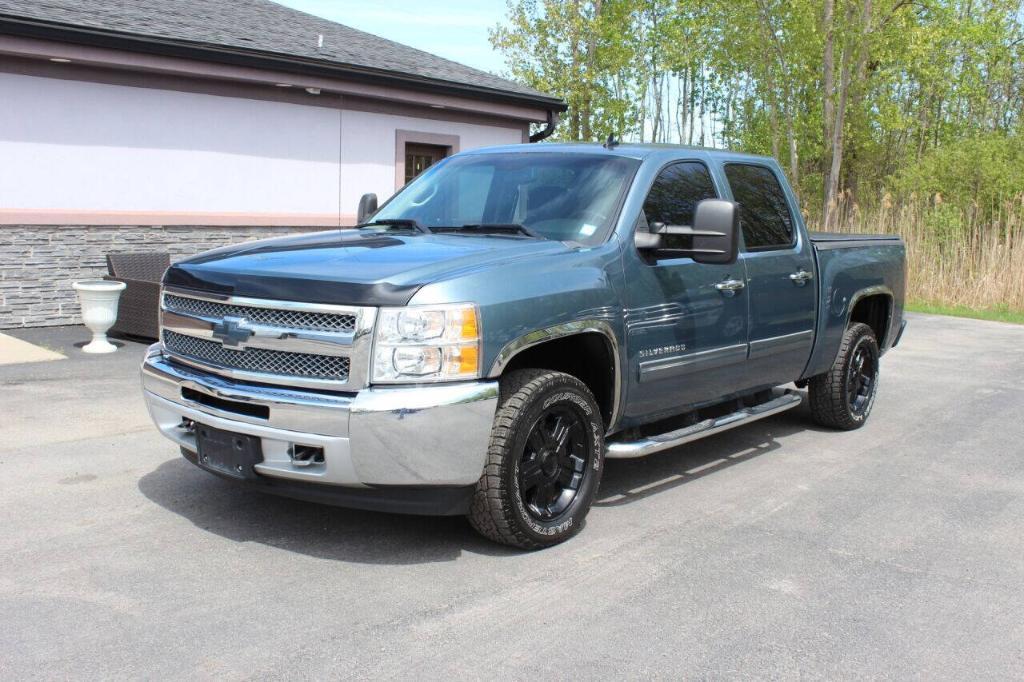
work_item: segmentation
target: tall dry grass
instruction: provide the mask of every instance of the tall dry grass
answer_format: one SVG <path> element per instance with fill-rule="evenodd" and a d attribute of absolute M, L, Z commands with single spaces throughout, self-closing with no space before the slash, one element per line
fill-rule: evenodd
<path fill-rule="evenodd" d="M 1024 194 L 987 209 L 975 206 L 965 209 L 945 204 L 939 195 L 926 199 L 916 198 L 896 204 L 887 194 L 876 208 L 863 210 L 848 196 L 842 197 L 833 213 L 834 222 L 829 229 L 840 232 L 899 234 L 907 244 L 907 298 L 912 301 L 939 306 L 963 306 L 976 309 L 1004 308 L 1024 312 Z"/>

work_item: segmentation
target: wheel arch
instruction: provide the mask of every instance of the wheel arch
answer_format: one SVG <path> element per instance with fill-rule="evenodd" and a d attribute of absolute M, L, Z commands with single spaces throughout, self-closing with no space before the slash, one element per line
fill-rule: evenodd
<path fill-rule="evenodd" d="M 879 285 L 861 290 L 851 298 L 847 313 L 846 327 L 858 322 L 866 324 L 874 331 L 880 349 L 884 350 L 891 337 L 891 329 L 893 317 L 894 297 L 893 293 L 888 287 Z"/>
<path fill-rule="evenodd" d="M 496 357 L 488 373 L 489 378 L 497 378 L 510 371 L 527 368 L 548 369 L 568 373 L 583 381 L 595 396 L 602 413 L 608 433 L 614 428 L 618 419 L 622 388 L 618 341 L 609 323 L 602 320 L 581 320 L 536 330 L 520 336 L 505 345 Z"/>

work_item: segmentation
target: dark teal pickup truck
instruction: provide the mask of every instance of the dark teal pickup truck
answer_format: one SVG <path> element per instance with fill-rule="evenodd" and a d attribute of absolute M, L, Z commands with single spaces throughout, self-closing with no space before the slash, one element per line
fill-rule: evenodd
<path fill-rule="evenodd" d="M 790 409 L 807 398 L 814 421 L 838 429 L 856 429 L 867 421 L 877 393 L 881 355 L 898 343 L 903 330 L 905 247 L 897 237 L 807 233 L 794 195 L 775 160 L 720 151 L 664 146 L 543 144 L 464 152 L 434 165 L 378 209 L 373 195 L 363 196 L 358 229 L 311 233 L 218 249 L 178 263 L 165 273 L 160 342 L 149 350 L 141 371 L 148 408 L 160 431 L 179 444 L 185 458 L 213 473 L 271 493 L 359 508 L 425 514 L 466 514 L 477 531 L 498 542 L 531 549 L 558 543 L 578 532 L 597 493 L 606 458 L 641 457 Z"/>

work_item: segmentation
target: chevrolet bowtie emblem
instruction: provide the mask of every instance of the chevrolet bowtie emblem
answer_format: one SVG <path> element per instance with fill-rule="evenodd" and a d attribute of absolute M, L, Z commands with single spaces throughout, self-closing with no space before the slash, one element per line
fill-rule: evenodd
<path fill-rule="evenodd" d="M 233 317 L 225 317 L 220 321 L 215 323 L 212 328 L 212 334 L 213 338 L 221 342 L 224 347 L 243 349 L 245 342 L 254 335 L 252 330 L 244 326 L 245 322 L 243 318 Z"/>

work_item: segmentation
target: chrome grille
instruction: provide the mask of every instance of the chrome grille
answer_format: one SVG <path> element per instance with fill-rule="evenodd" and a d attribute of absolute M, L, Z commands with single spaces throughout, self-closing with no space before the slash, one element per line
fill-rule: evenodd
<path fill-rule="evenodd" d="M 168 352 L 199 362 L 232 369 L 283 376 L 320 379 L 343 382 L 348 380 L 351 362 L 348 357 L 279 351 L 252 347 L 241 350 L 226 348 L 219 343 L 167 330 L 163 330 L 163 344 Z"/>
<path fill-rule="evenodd" d="M 164 297 L 164 307 L 170 311 L 207 318 L 222 319 L 229 316 L 243 318 L 252 323 L 295 330 L 304 330 L 335 333 L 348 333 L 354 331 L 356 324 L 356 315 L 341 313 L 329 313 L 244 306 L 216 302 L 204 299 L 187 297 L 166 293 Z"/>

